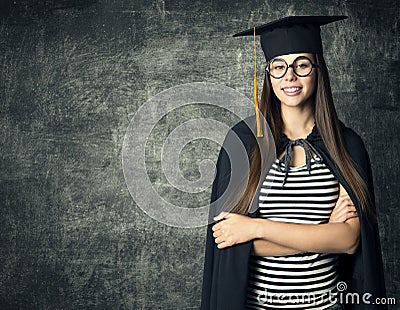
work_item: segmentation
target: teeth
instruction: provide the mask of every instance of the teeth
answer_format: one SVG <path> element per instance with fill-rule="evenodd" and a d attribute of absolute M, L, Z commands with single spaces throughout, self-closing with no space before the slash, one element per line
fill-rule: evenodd
<path fill-rule="evenodd" d="M 293 87 L 291 88 L 284 88 L 285 93 L 286 92 L 290 92 L 288 93 L 292 92 L 295 92 L 301 89 L 298 87 Z"/>

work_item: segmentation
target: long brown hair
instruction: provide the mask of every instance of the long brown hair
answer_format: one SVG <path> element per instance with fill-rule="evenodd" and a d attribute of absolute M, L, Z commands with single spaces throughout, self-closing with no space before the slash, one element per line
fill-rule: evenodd
<path fill-rule="evenodd" d="M 344 145 L 344 140 L 340 125 L 333 101 L 328 72 L 325 61 L 322 55 L 318 54 L 315 56 L 319 71 L 317 74 L 317 84 L 314 96 L 313 105 L 313 111 L 316 125 L 333 162 L 349 185 L 355 196 L 364 215 L 372 222 L 376 222 L 376 215 L 371 206 L 372 199 L 367 186 L 347 152 Z M 281 115 L 280 101 L 276 96 L 274 92 L 269 77 L 265 74 L 262 95 L 260 105 L 260 110 L 263 114 L 271 130 L 275 143 L 277 148 L 280 143 L 280 134 L 283 128 L 283 123 Z M 232 212 L 242 214 L 247 214 L 249 209 L 250 204 L 256 191 L 261 173 L 261 151 L 256 143 L 250 159 L 250 169 L 248 183 L 243 195 L 239 201 L 232 210 Z"/>

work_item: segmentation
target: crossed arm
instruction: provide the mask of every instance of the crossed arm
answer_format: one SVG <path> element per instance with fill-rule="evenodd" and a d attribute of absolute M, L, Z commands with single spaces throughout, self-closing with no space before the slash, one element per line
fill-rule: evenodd
<path fill-rule="evenodd" d="M 217 247 L 221 249 L 235 244 L 253 240 L 253 253 L 260 256 L 278 256 L 294 254 L 305 251 L 309 252 L 330 253 L 346 253 L 351 254 L 355 252 L 359 243 L 360 227 L 359 221 L 355 207 L 350 198 L 342 186 L 340 189 L 339 197 L 328 223 L 324 224 L 296 224 L 273 221 L 266 219 L 256 218 L 252 218 L 242 215 L 223 212 L 214 219 L 219 222 L 213 226 L 213 234 Z"/>

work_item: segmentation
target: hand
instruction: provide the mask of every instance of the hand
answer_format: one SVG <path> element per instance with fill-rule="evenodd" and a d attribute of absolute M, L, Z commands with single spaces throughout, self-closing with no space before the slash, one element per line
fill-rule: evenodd
<path fill-rule="evenodd" d="M 212 229 L 214 238 L 218 248 L 221 249 L 231 246 L 235 244 L 246 242 L 255 238 L 256 232 L 256 221 L 250 217 L 233 213 L 223 212 L 213 219 L 219 222 L 214 225 Z"/>
<path fill-rule="evenodd" d="M 356 209 L 353 202 L 352 201 L 348 194 L 344 194 L 339 197 L 329 219 L 329 223 L 341 223 L 345 222 L 349 219 L 351 218 L 358 217 Z"/>

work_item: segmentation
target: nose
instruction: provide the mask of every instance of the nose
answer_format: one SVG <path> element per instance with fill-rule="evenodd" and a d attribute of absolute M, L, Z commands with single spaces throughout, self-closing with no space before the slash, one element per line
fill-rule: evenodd
<path fill-rule="evenodd" d="M 291 66 L 289 66 L 287 71 L 284 77 L 286 81 L 291 81 L 296 80 L 296 76 L 294 72 L 294 68 Z"/>

